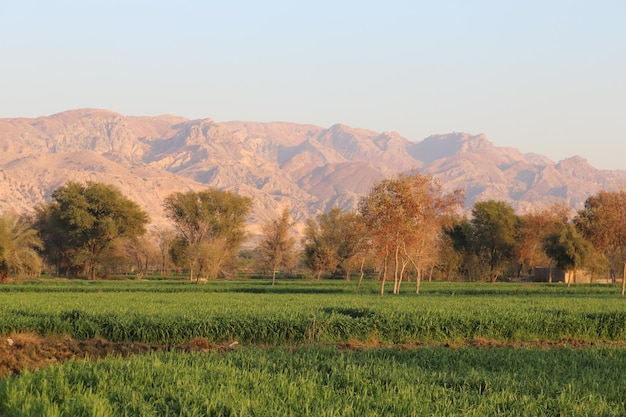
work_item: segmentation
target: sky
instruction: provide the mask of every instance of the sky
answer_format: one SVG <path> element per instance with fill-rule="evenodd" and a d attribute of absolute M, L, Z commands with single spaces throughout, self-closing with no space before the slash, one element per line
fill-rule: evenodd
<path fill-rule="evenodd" d="M 626 169 L 626 0 L 493 0 L 277 1 L 49 0 L 0 0 L 0 117 L 39 117 L 77 108 L 102 108 L 130 116 L 180 115 L 191 119 L 210 118 L 216 121 L 286 121 L 328 127 L 337 123 L 378 131 L 394 131 L 416 142 L 434 134 L 457 132 L 483 133 L 497 146 L 507 146 L 547 156 L 556 161 L 575 155 L 586 157 L 592 165 L 602 169 Z"/>

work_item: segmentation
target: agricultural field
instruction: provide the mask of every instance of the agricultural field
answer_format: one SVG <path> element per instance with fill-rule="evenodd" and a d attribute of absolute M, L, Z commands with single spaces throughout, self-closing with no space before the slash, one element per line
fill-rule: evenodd
<path fill-rule="evenodd" d="M 297 416 L 546 415 L 626 415 L 626 303 L 617 286 L 501 283 L 497 284 L 426 282 L 417 296 L 407 284 L 400 295 L 379 295 L 379 283 L 367 281 L 358 293 L 354 281 L 280 281 L 275 287 L 262 280 L 233 281 L 218 281 L 200 285 L 180 281 L 44 282 L 0 285 L 0 381 L 0 416 L 146 415 L 221 416 Z"/>

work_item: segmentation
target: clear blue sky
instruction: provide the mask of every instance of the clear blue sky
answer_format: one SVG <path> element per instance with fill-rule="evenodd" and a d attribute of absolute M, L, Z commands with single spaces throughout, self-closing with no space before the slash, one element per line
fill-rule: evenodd
<path fill-rule="evenodd" d="M 455 132 L 485 133 L 494 144 L 546 155 L 556 160 L 579 154 L 599 168 L 626 169 L 626 1 L 620 0 L 366 1 L 273 1 L 45 0 L 0 0 L 0 117 L 34 117 L 82 107 L 104 108 L 128 115 L 176 114 L 190 118 L 211 118 L 215 120 L 291 121 L 327 127 L 338 122 L 379 131 L 395 131 L 412 140 L 420 140 L 432 134 Z"/>

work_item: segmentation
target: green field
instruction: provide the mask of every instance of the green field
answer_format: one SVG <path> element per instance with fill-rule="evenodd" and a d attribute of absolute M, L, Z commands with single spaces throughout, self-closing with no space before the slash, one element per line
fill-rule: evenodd
<path fill-rule="evenodd" d="M 189 416 L 481 416 L 495 415 L 528 416 L 620 416 L 626 413 L 624 390 L 626 386 L 626 349 L 553 350 L 503 349 L 492 350 L 464 349 L 454 350 L 438 347 L 407 351 L 383 349 L 345 352 L 332 348 L 307 348 L 294 350 L 248 348 L 224 354 L 178 353 L 154 354 L 123 359 L 107 359 L 99 362 L 77 361 L 23 375 L 0 386 L 0 396 L 6 416 L 152 416 L 156 415 Z"/>
<path fill-rule="evenodd" d="M 207 284 L 132 282 L 88 282 L 11 286 L 0 287 L 0 334 L 31 332 L 43 335 L 67 334 L 79 339 L 99 337 L 118 342 L 179 343 L 201 336 L 215 342 L 234 340 L 244 344 L 295 345 L 376 338 L 385 343 L 420 342 L 441 342 L 480 338 L 503 340 L 547 340 L 580 339 L 591 341 L 626 341 L 626 301 L 614 288 L 607 286 L 568 287 L 556 285 L 429 283 L 420 296 L 409 292 L 397 296 L 376 294 L 375 283 L 369 283 L 360 294 L 355 293 L 355 284 L 340 282 L 289 282 L 273 287 L 264 282 L 223 282 Z"/>
<path fill-rule="evenodd" d="M 172 345 L 203 337 L 212 342 L 240 342 L 231 352 L 191 353 L 176 351 L 95 361 L 76 360 L 0 380 L 0 415 L 14 416 L 57 415 L 125 415 L 292 416 L 529 415 L 626 415 L 626 302 L 616 286 L 533 284 L 424 283 L 421 295 L 412 294 L 408 285 L 403 294 L 379 296 L 377 282 L 367 282 L 360 293 L 355 293 L 356 283 L 287 281 L 272 287 L 264 281 L 249 280 L 196 285 L 185 282 L 51 282 L 0 286 L 0 334 L 7 337 L 15 333 L 33 332 L 43 336 L 61 334 L 80 339 L 99 337 L 122 343 L 141 342 Z M 478 339 L 502 342 L 495 348 L 472 347 L 464 342 Z M 372 347 L 362 350 L 341 350 L 344 345 Z M 551 341 L 565 347 L 545 349 Z"/>

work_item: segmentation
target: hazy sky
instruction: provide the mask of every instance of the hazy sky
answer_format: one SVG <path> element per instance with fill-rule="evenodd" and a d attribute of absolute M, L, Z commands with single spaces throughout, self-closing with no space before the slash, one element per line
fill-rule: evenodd
<path fill-rule="evenodd" d="M 559 0 L 323 1 L 272 1 L 44 0 L 0 0 L 0 117 L 34 117 L 82 107 L 104 108 L 128 115 L 176 114 L 190 118 L 211 118 L 215 120 L 290 121 L 327 127 L 338 122 L 377 131 L 396 131 L 411 140 L 421 140 L 429 135 L 453 132 L 485 133 L 496 146 L 513 146 L 525 152 L 541 153 L 557 160 L 577 154 L 585 157 L 598 168 L 626 169 L 626 0 Z"/>

